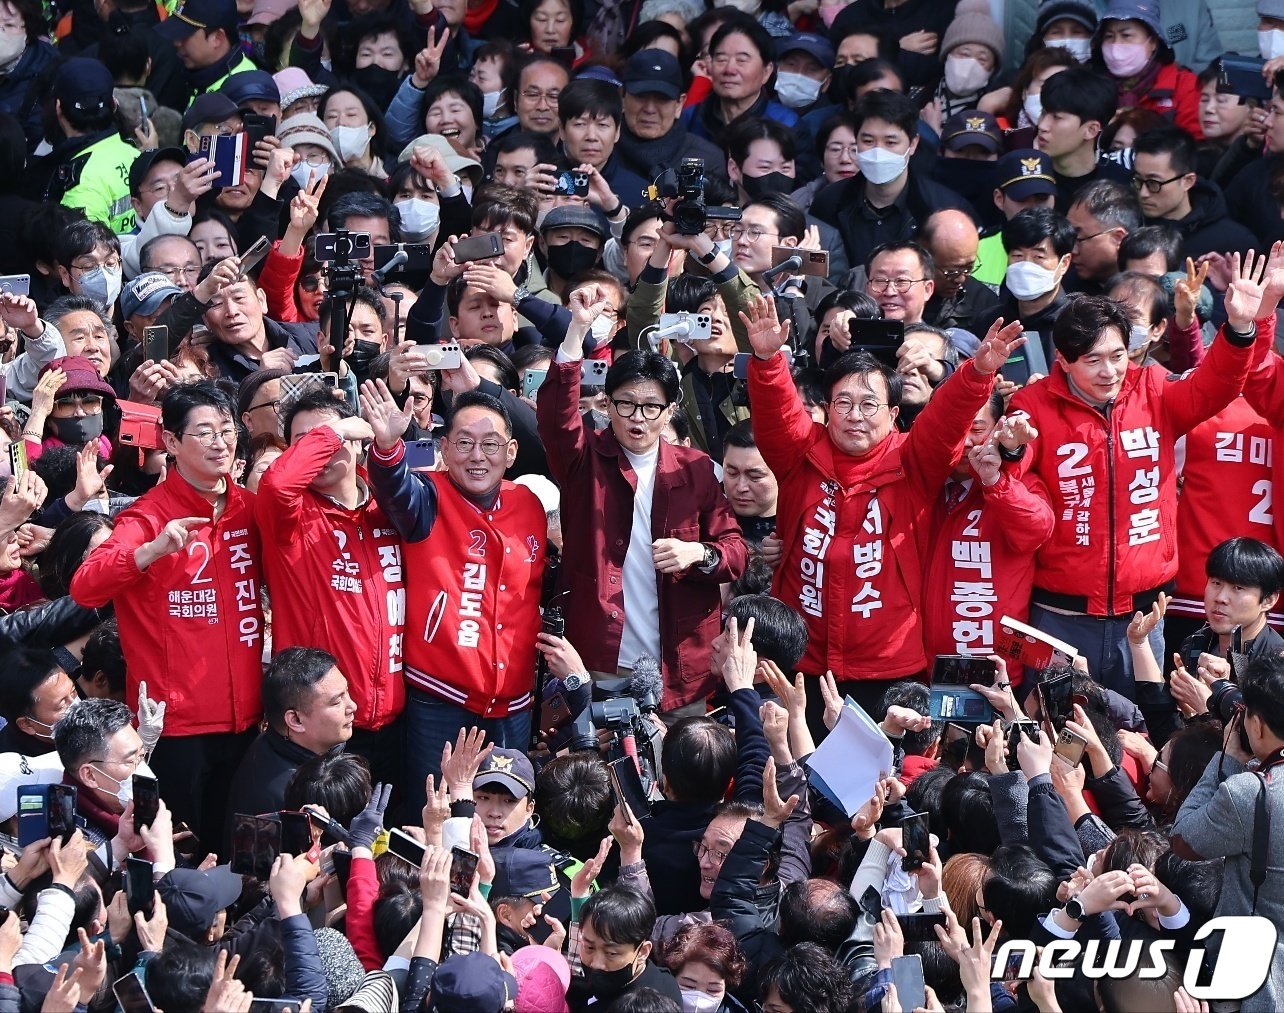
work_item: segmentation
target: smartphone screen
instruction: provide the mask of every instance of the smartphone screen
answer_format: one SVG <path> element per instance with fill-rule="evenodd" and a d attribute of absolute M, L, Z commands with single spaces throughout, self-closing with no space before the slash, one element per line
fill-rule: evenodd
<path fill-rule="evenodd" d="M 479 855 L 461 847 L 457 846 L 452 848 L 452 856 L 450 876 L 450 891 L 458 895 L 466 896 L 470 893 L 479 860 Z"/>
<path fill-rule="evenodd" d="M 283 853 L 293 855 L 305 854 L 311 849 L 313 841 L 311 823 L 305 812 L 281 811 L 279 815 L 281 823 L 281 849 Z"/>
<path fill-rule="evenodd" d="M 46 798 L 46 809 L 50 838 L 60 838 L 64 845 L 76 830 L 76 802 L 77 790 L 74 786 L 58 784 L 50 784 Z"/>
<path fill-rule="evenodd" d="M 149 827 L 157 817 L 159 806 L 158 782 L 155 778 L 136 774 L 132 778 L 132 786 L 134 809 L 134 824 L 136 828 Z"/>
<path fill-rule="evenodd" d="M 113 983 L 113 991 L 116 999 L 123 1013 L 153 1013 L 154 1007 L 146 990 L 136 972 L 131 972 Z"/>
<path fill-rule="evenodd" d="M 394 828 L 390 830 L 387 851 L 407 862 L 417 869 L 421 867 L 425 853 L 425 849 L 423 845 L 402 831 Z"/>
<path fill-rule="evenodd" d="M 1036 742 L 1039 741 L 1039 728 L 1034 722 L 1026 721 L 1013 721 L 1009 729 L 1007 747 L 1007 763 L 1009 771 L 1015 771 L 1021 769 L 1018 758 L 1017 745 L 1022 735 Z"/>
<path fill-rule="evenodd" d="M 1054 732 L 1060 732 L 1066 721 L 1073 717 L 1073 677 L 1067 674 L 1046 680 L 1038 684 L 1044 719 L 1048 721 Z"/>
<path fill-rule="evenodd" d="M 973 741 L 972 733 L 964 726 L 950 722 L 945 725 L 942 735 L 942 750 L 947 760 L 956 766 L 962 763 Z"/>
<path fill-rule="evenodd" d="M 275 819 L 234 813 L 233 820 L 231 871 L 236 874 L 250 876 L 265 882 L 270 876 L 272 866 L 281 851 L 281 824 Z"/>
<path fill-rule="evenodd" d="M 934 661 L 932 679 L 933 684 L 967 686 L 976 684 L 988 686 L 992 685 L 997 674 L 997 664 L 988 658 L 962 655 L 937 655 Z"/>
<path fill-rule="evenodd" d="M 910 1011 L 926 1006 L 925 982 L 921 955 L 916 954 L 897 957 L 891 959 L 891 969 L 900 1009 Z"/>
<path fill-rule="evenodd" d="M 939 942 L 934 930 L 934 926 L 939 925 L 944 928 L 946 924 L 946 917 L 944 913 L 927 914 L 923 913 L 915 913 L 896 916 L 905 941 L 910 943 Z"/>
<path fill-rule="evenodd" d="M 636 819 L 645 819 L 651 817 L 651 809 L 635 762 L 630 756 L 624 756 L 608 763 L 617 786 L 617 790 L 622 800 Z"/>
<path fill-rule="evenodd" d="M 143 913 L 145 917 L 150 918 L 153 910 L 155 893 L 153 863 L 129 856 L 126 863 L 124 886 L 128 903 L 129 914 Z"/>
<path fill-rule="evenodd" d="M 909 814 L 901 821 L 902 841 L 906 854 L 902 860 L 903 871 L 915 871 L 929 860 L 931 847 L 928 823 L 928 813 Z"/>

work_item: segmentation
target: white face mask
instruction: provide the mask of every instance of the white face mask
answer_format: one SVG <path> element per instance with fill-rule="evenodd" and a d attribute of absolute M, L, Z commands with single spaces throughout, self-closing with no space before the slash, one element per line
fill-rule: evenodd
<path fill-rule="evenodd" d="M 1151 340 L 1150 329 L 1142 325 L 1132 325 L 1130 333 L 1128 348 L 1130 354 L 1138 351 L 1149 344 Z"/>
<path fill-rule="evenodd" d="M 781 71 L 777 75 L 775 88 L 778 97 L 783 104 L 792 109 L 801 109 L 815 102 L 819 96 L 821 88 L 821 82 L 801 74 Z"/>
<path fill-rule="evenodd" d="M 413 242 L 421 242 L 431 235 L 438 227 L 440 216 L 440 208 L 438 204 L 421 198 L 408 198 L 395 204 L 401 216 L 401 225 L 403 236 Z"/>
<path fill-rule="evenodd" d="M 858 153 L 857 159 L 860 172 L 871 184 L 879 185 L 887 183 L 895 179 L 905 171 L 908 164 L 909 152 L 899 154 L 882 147 L 874 147 Z"/>
<path fill-rule="evenodd" d="M 1042 113 L 1041 95 L 1037 93 L 1027 95 L 1023 102 L 1023 110 L 1031 125 L 1037 126 Z"/>
<path fill-rule="evenodd" d="M 332 168 L 332 164 L 327 162 L 319 166 L 312 166 L 305 162 L 300 162 L 291 169 L 291 176 L 301 189 L 306 188 L 313 173 L 317 173 L 316 178 L 318 180 L 328 174 Z"/>
<path fill-rule="evenodd" d="M 1048 269 L 1039 264 L 1027 261 L 1009 264 L 1006 273 L 1005 281 L 1009 290 L 1018 300 L 1031 300 L 1039 298 L 1054 290 L 1057 284 L 1056 271 Z"/>
<path fill-rule="evenodd" d="M 500 89 L 496 91 L 483 93 L 483 117 L 487 119 L 494 117 L 502 99 L 504 93 L 504 89 Z"/>
<path fill-rule="evenodd" d="M 332 139 L 341 158 L 346 162 L 364 157 L 369 147 L 371 139 L 368 126 L 338 126 L 330 130 Z"/>
<path fill-rule="evenodd" d="M 944 76 L 947 88 L 954 94 L 959 96 L 971 94 L 983 88 L 989 81 L 990 73 L 974 57 L 948 56 L 945 62 Z"/>
<path fill-rule="evenodd" d="M 697 990 L 682 989 L 681 992 L 683 1013 L 713 1013 L 718 1010 L 722 1003 L 722 998 Z"/>
<path fill-rule="evenodd" d="M 1270 60 L 1284 56 L 1284 30 L 1274 29 L 1265 31 L 1258 31 L 1258 37 L 1259 51 L 1263 60 Z"/>
<path fill-rule="evenodd" d="M 80 276 L 78 287 L 79 294 L 90 296 L 103 304 L 109 311 L 121 293 L 123 278 L 122 268 L 109 269 L 100 265 L 93 270 Z"/>
<path fill-rule="evenodd" d="M 0 67 L 7 67 L 17 62 L 25 51 L 27 44 L 25 32 L 11 33 L 0 33 Z"/>
<path fill-rule="evenodd" d="M 1087 62 L 1091 56 L 1091 38 L 1059 38 L 1046 41 L 1046 46 L 1064 48 L 1079 62 Z"/>
<path fill-rule="evenodd" d="M 119 781 L 95 765 L 95 772 L 111 781 L 117 785 L 115 796 L 122 809 L 128 806 L 133 799 L 132 788 L 132 776 Z"/>
<path fill-rule="evenodd" d="M 715 248 L 729 259 L 731 259 L 734 245 L 734 241 L 729 239 L 716 241 L 714 244 Z"/>
<path fill-rule="evenodd" d="M 592 321 L 590 329 L 592 335 L 599 346 L 608 342 L 613 335 L 616 328 L 616 321 L 609 318 L 604 315 L 600 315 Z"/>

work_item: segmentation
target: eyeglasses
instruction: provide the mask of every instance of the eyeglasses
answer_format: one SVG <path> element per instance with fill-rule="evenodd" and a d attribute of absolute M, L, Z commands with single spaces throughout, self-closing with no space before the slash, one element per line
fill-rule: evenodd
<path fill-rule="evenodd" d="M 640 412 L 643 419 L 650 421 L 657 420 L 668 406 L 652 402 L 640 403 L 622 399 L 611 399 L 610 404 L 614 406 L 615 410 L 621 417 L 628 418 L 632 417 L 635 412 Z"/>
<path fill-rule="evenodd" d="M 81 273 L 89 273 L 100 267 L 111 270 L 121 269 L 122 265 L 122 261 L 119 255 L 113 255 L 104 260 L 100 263 L 96 262 L 88 262 L 72 263 L 72 269 Z"/>
<path fill-rule="evenodd" d="M 147 187 L 141 188 L 145 193 L 160 197 L 166 196 L 175 187 L 175 182 L 171 180 L 161 180 Z"/>
<path fill-rule="evenodd" d="M 429 391 L 424 393 L 414 393 L 410 394 L 410 399 L 415 405 L 420 406 L 432 400 L 432 395 Z M 485 447 L 483 447 L 483 451 L 485 452 Z"/>
<path fill-rule="evenodd" d="M 642 252 L 649 254 L 654 251 L 656 244 L 656 239 L 648 237 L 629 241 L 628 245 L 635 247 Z"/>
<path fill-rule="evenodd" d="M 542 91 L 534 88 L 527 88 L 520 92 L 521 97 L 527 101 L 533 103 L 537 106 L 542 104 L 545 101 L 552 105 L 557 105 L 560 95 L 560 89 L 554 89 L 546 91 Z"/>
<path fill-rule="evenodd" d="M 893 289 L 900 294 L 906 293 L 912 285 L 927 280 L 923 278 L 901 278 L 873 277 L 868 279 L 867 284 L 870 289 L 876 292 L 885 292 Z"/>
<path fill-rule="evenodd" d="M 1165 773 L 1170 772 L 1167 764 L 1157 758 L 1152 765 L 1152 770 L 1159 770 Z"/>
<path fill-rule="evenodd" d="M 771 233 L 755 226 L 748 227 L 737 225 L 732 227 L 729 231 L 731 238 L 737 240 L 744 238 L 752 243 L 756 243 L 765 236 L 780 236 L 776 233 Z"/>
<path fill-rule="evenodd" d="M 124 765 L 129 767 L 130 771 L 136 771 L 140 763 L 140 757 L 136 756 L 128 759 L 114 759 L 109 757 L 87 762 L 94 764 L 103 764 Z"/>
<path fill-rule="evenodd" d="M 732 238 L 736 227 L 733 222 L 727 221 L 722 222 L 714 221 L 709 221 L 704 230 L 706 235 L 715 240 L 721 239 L 724 240 Z"/>
<path fill-rule="evenodd" d="M 280 406 L 282 402 L 280 399 L 262 403 L 257 405 L 253 405 L 246 409 L 247 413 L 264 408 L 270 408 L 275 412 L 279 412 Z"/>
<path fill-rule="evenodd" d="M 1165 186 L 1182 178 L 1184 174 L 1180 174 L 1165 180 L 1160 180 L 1140 177 L 1134 174 L 1131 181 L 1134 190 L 1140 191 L 1144 188 L 1150 194 L 1156 194 Z"/>
<path fill-rule="evenodd" d="M 853 159 L 857 157 L 859 150 L 858 145 L 854 143 L 850 144 L 832 143 L 826 146 L 823 154 L 834 157 L 839 157 L 846 155 Z"/>
<path fill-rule="evenodd" d="M 333 163 L 329 156 L 323 152 L 315 152 L 300 158 L 300 162 L 314 168 L 322 166 L 331 166 Z"/>
<path fill-rule="evenodd" d="M 1093 234 L 1076 236 L 1075 242 L 1074 244 L 1076 247 L 1090 240 L 1098 237 L 1109 230 L 1103 230 Z"/>
<path fill-rule="evenodd" d="M 973 274 L 981 268 L 981 263 L 979 259 L 970 266 L 945 268 L 938 268 L 938 272 L 941 277 L 950 280 L 965 278 Z"/>
<path fill-rule="evenodd" d="M 723 862 L 727 857 L 728 852 L 722 852 L 706 847 L 702 841 L 695 841 L 693 844 L 693 851 L 698 860 L 707 856 L 717 862 Z"/>
<path fill-rule="evenodd" d="M 830 409 L 836 414 L 842 416 L 849 416 L 855 408 L 864 417 L 869 418 L 874 416 L 879 410 L 887 405 L 872 399 L 864 399 L 859 402 L 855 402 L 850 398 L 843 395 L 830 401 Z"/>
<path fill-rule="evenodd" d="M 200 266 L 174 266 L 154 266 L 150 270 L 163 274 L 173 280 L 178 280 L 183 279 L 190 280 L 194 280 L 199 277 L 200 270 Z"/>
<path fill-rule="evenodd" d="M 237 438 L 237 431 L 233 428 L 226 428 L 219 431 L 202 431 L 194 433 L 183 433 L 179 438 L 193 437 L 205 448 L 212 448 L 217 442 L 225 445 L 234 446 Z"/>
<path fill-rule="evenodd" d="M 506 447 L 506 443 L 495 439 L 487 439 L 480 442 L 466 437 L 450 441 L 457 451 L 463 455 L 469 455 L 478 445 L 486 457 L 493 458 L 498 456 Z"/>
<path fill-rule="evenodd" d="M 99 395 L 68 395 L 54 399 L 55 406 L 90 409 L 101 409 L 103 398 Z"/>

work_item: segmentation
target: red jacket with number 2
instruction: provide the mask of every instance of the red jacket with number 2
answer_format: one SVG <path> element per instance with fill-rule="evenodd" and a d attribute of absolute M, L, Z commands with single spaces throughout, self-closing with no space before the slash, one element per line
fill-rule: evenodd
<path fill-rule="evenodd" d="M 921 673 L 926 667 L 921 610 L 924 565 L 933 506 L 961 453 L 971 421 L 990 396 L 995 377 L 979 373 L 969 360 L 937 389 L 908 434 L 894 431 L 868 453 L 858 458 L 836 451 L 825 425 L 814 421 L 801 403 L 784 357 L 778 354 L 765 361 L 754 356 L 749 372 L 750 399 L 754 407 L 754 432 L 760 451 L 780 483 L 776 530 L 784 545 L 773 583 L 773 594 L 801 613 L 808 625 L 809 644 L 799 669 L 815 677 L 831 669 L 839 680 L 888 679 Z"/>

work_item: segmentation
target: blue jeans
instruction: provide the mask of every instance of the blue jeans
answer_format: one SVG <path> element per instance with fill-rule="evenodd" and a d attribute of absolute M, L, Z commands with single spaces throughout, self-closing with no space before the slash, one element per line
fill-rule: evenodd
<path fill-rule="evenodd" d="M 1030 612 L 1030 625 L 1075 647 L 1086 660 L 1091 677 L 1098 683 L 1130 700 L 1134 700 L 1134 679 L 1132 657 L 1126 634 L 1132 616 L 1110 618 L 1090 616 L 1063 615 L 1032 604 Z M 1164 625 L 1162 620 L 1149 636 L 1149 647 L 1161 669 L 1164 665 Z"/>
<path fill-rule="evenodd" d="M 430 773 L 440 785 L 442 749 L 447 742 L 454 743 L 461 728 L 479 727 L 486 731 L 488 741 L 499 747 L 527 751 L 529 747 L 531 709 L 500 719 L 485 719 L 460 706 L 408 686 L 407 701 L 403 716 L 405 735 L 405 760 L 407 777 L 405 813 L 418 814 L 426 801 L 425 780 Z"/>

